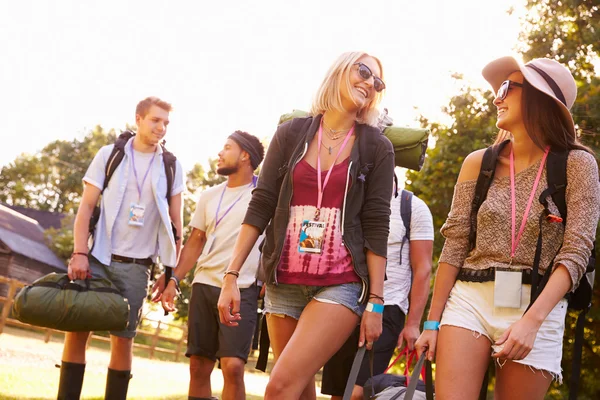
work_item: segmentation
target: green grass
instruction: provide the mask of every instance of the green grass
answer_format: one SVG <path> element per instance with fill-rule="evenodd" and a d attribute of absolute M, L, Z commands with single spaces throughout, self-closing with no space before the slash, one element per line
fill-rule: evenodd
<path fill-rule="evenodd" d="M 55 399 L 58 387 L 59 370 L 57 369 L 53 372 L 49 372 L 47 368 L 37 367 L 9 366 L 0 364 L 0 399 Z M 188 377 L 175 377 L 171 379 L 165 376 L 163 370 L 157 370 L 154 376 L 136 377 L 131 380 L 128 396 L 129 400 L 142 400 L 163 399 L 168 400 L 187 399 L 187 383 L 181 382 Z M 106 377 L 105 373 L 89 371 L 85 373 L 84 385 L 81 398 L 85 400 L 103 400 Z M 258 400 L 263 397 L 260 396 L 247 395 L 247 399 Z M 215 391 L 214 395 L 220 396 L 220 393 Z"/>

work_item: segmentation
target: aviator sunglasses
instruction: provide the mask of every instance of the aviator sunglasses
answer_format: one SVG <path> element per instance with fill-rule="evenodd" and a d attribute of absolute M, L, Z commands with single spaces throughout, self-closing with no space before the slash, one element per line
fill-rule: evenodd
<path fill-rule="evenodd" d="M 358 65 L 358 70 L 359 74 L 364 80 L 368 80 L 369 78 L 373 77 L 374 81 L 373 86 L 376 91 L 380 92 L 385 89 L 385 84 L 380 78 L 375 76 L 372 72 L 369 67 L 364 64 L 360 62 L 357 62 L 353 65 Z"/>
<path fill-rule="evenodd" d="M 497 99 L 502 100 L 504 100 L 507 96 L 511 86 L 522 87 L 524 86 L 520 83 L 509 80 L 505 80 L 501 85 L 497 93 Z"/>

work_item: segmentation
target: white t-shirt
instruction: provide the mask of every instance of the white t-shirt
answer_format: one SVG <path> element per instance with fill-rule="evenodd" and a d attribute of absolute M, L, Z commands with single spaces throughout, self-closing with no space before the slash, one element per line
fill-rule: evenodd
<path fill-rule="evenodd" d="M 130 158 L 131 170 L 127 180 L 122 205 L 119 209 L 113 230 L 112 243 L 113 254 L 135 258 L 145 258 L 155 255 L 157 247 L 160 218 L 152 190 L 150 172 L 144 181 L 144 178 L 156 153 L 144 153 L 133 150 L 134 157 Z M 129 224 L 129 216 L 131 204 L 141 205 L 144 209 L 144 226 L 133 226 Z M 141 188 L 141 198 L 138 193 L 138 184 Z"/>
<path fill-rule="evenodd" d="M 201 283 L 217 287 L 221 287 L 224 272 L 229 264 L 239 232 L 252 196 L 253 184 L 244 185 L 232 188 L 226 186 L 226 182 L 201 192 L 190 226 L 206 233 L 207 241 L 204 250 L 198 260 L 193 283 Z M 255 282 L 260 254 L 258 248 L 261 238 L 259 238 L 253 248 L 242 267 L 237 282 L 239 288 L 247 288 Z M 219 223 L 215 230 L 217 208 L 219 208 Z M 210 249 L 206 248 L 210 243 Z M 210 239 L 214 236 L 214 240 Z"/>
<path fill-rule="evenodd" d="M 401 206 L 401 194 L 397 197 L 392 197 L 391 202 L 390 233 L 388 238 L 387 267 L 386 271 L 387 279 L 384 283 L 384 293 L 385 305 L 398 305 L 406 315 L 409 307 L 409 301 L 408 297 L 411 287 L 412 271 L 410 265 L 410 245 L 407 241 L 402 249 L 402 264 L 400 264 L 400 251 L 404 235 L 406 230 L 402 219 L 400 210 Z M 412 212 L 410 226 L 411 230 L 409 240 L 429 240 L 433 241 L 434 237 L 432 216 L 430 210 L 422 200 L 413 195 L 411 208 Z"/>

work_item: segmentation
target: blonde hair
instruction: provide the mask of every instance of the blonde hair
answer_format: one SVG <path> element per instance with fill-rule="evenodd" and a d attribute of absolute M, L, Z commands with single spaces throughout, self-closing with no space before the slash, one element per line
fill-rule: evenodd
<path fill-rule="evenodd" d="M 309 114 L 313 116 L 324 113 L 329 110 L 346 111 L 343 106 L 341 92 L 344 83 L 348 89 L 350 86 L 350 69 L 359 59 L 365 56 L 373 58 L 377 63 L 381 72 L 380 78 L 383 80 L 383 69 L 379 59 L 364 52 L 346 52 L 339 56 L 338 58 L 329 69 L 317 92 L 311 107 Z M 357 122 L 367 124 L 373 126 L 377 126 L 379 111 L 377 108 L 383 96 L 382 92 L 376 92 L 374 98 L 364 107 L 359 110 L 356 117 Z"/>
<path fill-rule="evenodd" d="M 136 115 L 140 115 L 144 119 L 152 106 L 155 105 L 164 110 L 168 112 L 172 112 L 172 105 L 169 103 L 160 99 L 159 97 L 150 96 L 139 102 L 136 107 Z"/>

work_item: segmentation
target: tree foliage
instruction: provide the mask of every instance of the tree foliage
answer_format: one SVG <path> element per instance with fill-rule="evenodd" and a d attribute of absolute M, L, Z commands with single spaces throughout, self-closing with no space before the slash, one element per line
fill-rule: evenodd
<path fill-rule="evenodd" d="M 439 231 L 449 212 L 455 185 L 464 158 L 473 151 L 490 145 L 494 141 L 496 132 L 495 123 L 496 110 L 492 103 L 492 97 L 490 93 L 464 86 L 459 93 L 453 97 L 444 112 L 453 117 L 454 121 L 451 126 L 445 126 L 422 117 L 421 122 L 422 126 L 429 128 L 432 136 L 435 141 L 435 147 L 428 151 L 427 158 L 423 168 L 420 172 L 408 171 L 406 187 L 426 202 L 432 212 L 434 223 L 435 240 L 434 245 L 434 255 L 437 259 L 444 243 Z M 458 80 L 462 79 L 460 75 L 453 77 Z"/>
<path fill-rule="evenodd" d="M 0 176 L 0 201 L 13 205 L 17 205 L 39 210 L 66 213 L 73 213 L 77 209 L 83 188 L 82 179 L 95 153 L 105 144 L 114 142 L 116 136 L 113 130 L 107 132 L 103 130 L 101 126 L 97 126 L 80 141 L 76 139 L 71 141 L 57 140 L 47 145 L 39 152 L 33 155 L 24 154 L 18 157 L 11 163 L 2 169 Z"/>

